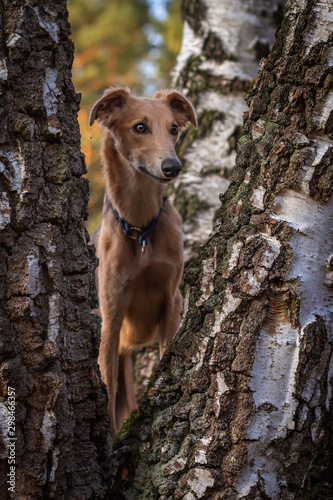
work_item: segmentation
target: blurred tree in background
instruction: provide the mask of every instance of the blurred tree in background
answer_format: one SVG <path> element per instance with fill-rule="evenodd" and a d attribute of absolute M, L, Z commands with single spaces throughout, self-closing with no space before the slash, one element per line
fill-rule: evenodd
<path fill-rule="evenodd" d="M 86 159 L 88 170 L 87 176 L 90 183 L 90 197 L 88 227 L 90 234 L 95 229 L 100 221 L 104 191 L 104 180 L 99 155 L 99 150 L 102 131 L 97 128 L 92 132 L 88 126 L 88 118 L 90 109 L 106 87 L 121 85 L 130 87 L 139 95 L 145 94 L 152 95 L 156 89 L 170 84 L 170 72 L 173 67 L 181 45 L 182 27 L 179 0 L 68 0 L 68 7 L 73 39 L 75 46 L 75 56 L 73 68 L 73 79 L 76 90 L 82 94 L 81 108 L 79 114 L 79 121 L 81 133 L 81 147 Z"/>

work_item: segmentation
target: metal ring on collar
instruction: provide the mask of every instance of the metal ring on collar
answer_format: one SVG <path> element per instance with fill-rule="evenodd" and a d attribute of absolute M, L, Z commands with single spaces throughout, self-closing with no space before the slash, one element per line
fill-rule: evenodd
<path fill-rule="evenodd" d="M 131 227 L 129 227 L 129 229 L 131 232 L 136 231 L 137 233 L 137 235 L 128 234 L 129 237 L 133 239 L 138 239 L 139 237 L 142 233 L 141 229 L 133 226 Z"/>

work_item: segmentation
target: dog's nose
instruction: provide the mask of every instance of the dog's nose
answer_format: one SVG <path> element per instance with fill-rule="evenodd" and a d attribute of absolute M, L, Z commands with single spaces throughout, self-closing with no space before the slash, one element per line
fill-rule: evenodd
<path fill-rule="evenodd" d="M 181 164 L 177 158 L 166 158 L 168 159 L 163 160 L 161 166 L 162 173 L 167 177 L 171 178 L 176 177 L 177 177 L 181 170 Z"/>

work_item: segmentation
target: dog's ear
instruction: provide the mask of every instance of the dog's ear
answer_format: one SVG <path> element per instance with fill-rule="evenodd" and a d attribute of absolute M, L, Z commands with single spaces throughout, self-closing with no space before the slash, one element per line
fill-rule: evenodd
<path fill-rule="evenodd" d="M 95 103 L 90 113 L 89 118 L 89 126 L 92 126 L 95 120 L 100 120 L 103 125 L 103 119 L 107 118 L 114 113 L 121 110 L 125 106 L 126 102 L 130 95 L 129 89 L 107 89 L 104 93 L 102 97 Z"/>
<path fill-rule="evenodd" d="M 181 127 L 185 126 L 189 122 L 195 127 L 197 128 L 197 122 L 196 113 L 194 108 L 191 102 L 178 91 L 170 90 L 161 90 L 154 95 L 155 98 L 160 98 L 166 100 L 172 111 L 174 115 L 177 124 Z"/>

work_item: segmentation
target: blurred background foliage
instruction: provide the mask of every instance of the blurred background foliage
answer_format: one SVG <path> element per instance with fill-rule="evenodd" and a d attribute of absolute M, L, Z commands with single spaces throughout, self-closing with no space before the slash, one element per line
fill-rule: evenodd
<path fill-rule="evenodd" d="M 75 57 L 73 67 L 73 81 L 77 92 L 82 94 L 81 108 L 79 114 L 79 121 L 81 133 L 81 148 L 85 155 L 90 185 L 90 199 L 88 229 L 90 235 L 100 222 L 104 192 L 104 182 L 99 153 L 102 130 L 95 124 L 89 129 L 88 118 L 91 107 L 108 86 L 129 86 L 136 95 L 152 96 L 157 89 L 170 86 L 170 75 L 180 49 L 182 33 L 181 8 L 181 0 L 68 0 L 69 17 L 75 49 Z"/>

